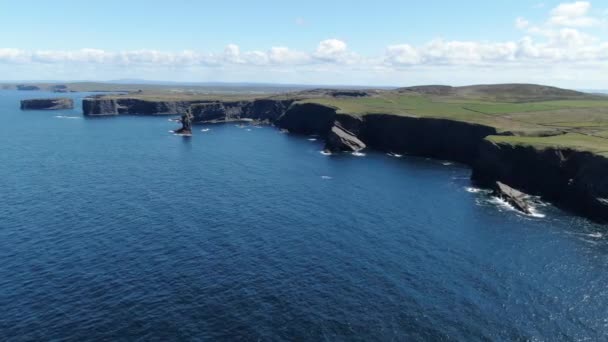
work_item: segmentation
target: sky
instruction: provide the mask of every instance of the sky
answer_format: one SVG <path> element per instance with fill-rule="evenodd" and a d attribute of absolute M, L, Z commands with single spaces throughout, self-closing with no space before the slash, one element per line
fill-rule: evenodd
<path fill-rule="evenodd" d="M 302 1 L 270 0 L 245 1 L 131 0 L 76 1 L 58 0 L 48 1 L 0 0 L 0 79 L 8 81 L 25 80 L 95 80 L 140 79 L 182 82 L 244 82 L 333 85 L 403 86 L 424 84 L 537 83 L 580 89 L 608 89 L 608 1 L 479 1 L 475 0 L 443 1 L 377 0 L 373 1 L 313 0 Z"/>

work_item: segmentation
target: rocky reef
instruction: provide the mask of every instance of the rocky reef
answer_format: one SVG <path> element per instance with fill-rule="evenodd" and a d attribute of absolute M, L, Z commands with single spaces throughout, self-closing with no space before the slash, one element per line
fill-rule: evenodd
<path fill-rule="evenodd" d="M 21 110 L 50 110 L 73 109 L 74 107 L 74 103 L 72 99 L 68 98 L 51 98 L 49 99 L 32 99 L 22 100 L 20 104 Z"/>

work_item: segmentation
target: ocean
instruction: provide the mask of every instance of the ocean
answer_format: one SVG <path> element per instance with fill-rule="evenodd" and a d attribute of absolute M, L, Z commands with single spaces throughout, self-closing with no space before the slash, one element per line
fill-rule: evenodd
<path fill-rule="evenodd" d="M 87 94 L 69 93 L 78 102 L 75 110 L 47 111 L 19 111 L 19 101 L 24 98 L 58 96 L 50 93 L 0 90 L 0 339 L 17 341 L 152 340 L 354 341 L 359 340 L 606 340 L 608 336 L 608 229 L 540 202 L 533 216 L 521 215 L 469 182 L 470 169 L 460 164 L 408 156 L 395 157 L 368 150 L 362 155 L 322 155 L 323 142 L 310 137 L 286 134 L 272 127 L 238 126 L 232 124 L 196 126 L 191 139 L 169 133 L 179 125 L 166 117 L 134 116 L 83 118 L 79 102 Z"/>

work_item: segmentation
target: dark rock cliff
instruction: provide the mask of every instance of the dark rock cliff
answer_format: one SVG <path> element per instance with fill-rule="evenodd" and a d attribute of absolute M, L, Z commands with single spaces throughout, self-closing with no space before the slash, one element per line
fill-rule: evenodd
<path fill-rule="evenodd" d="M 292 100 L 281 100 L 261 99 L 250 101 L 233 101 L 200 103 L 192 105 L 191 109 L 195 123 L 214 122 L 235 121 L 247 119 L 270 123 L 274 123 L 277 119 L 287 111 L 289 107 L 294 101 Z"/>
<path fill-rule="evenodd" d="M 70 109 L 74 109 L 74 103 L 72 99 L 68 98 L 52 98 L 48 99 L 34 99 L 22 100 L 19 107 L 23 110 L 51 110 Z"/>
<path fill-rule="evenodd" d="M 291 106 L 283 115 L 278 118 L 276 125 L 293 133 L 311 135 L 318 135 L 325 137 L 331 129 L 336 115 L 336 109 L 334 108 L 313 103 L 296 103 Z"/>
<path fill-rule="evenodd" d="M 114 98 L 92 97 L 83 99 L 83 111 L 84 115 L 117 115 L 121 114 L 138 115 L 159 115 L 180 114 L 186 112 L 192 104 L 200 102 L 201 101 L 152 101 L 130 98 Z"/>
<path fill-rule="evenodd" d="M 564 149 L 547 148 L 543 150 L 526 146 L 516 146 L 508 144 L 497 144 L 485 139 L 479 148 L 479 156 L 473 164 L 473 180 L 484 186 L 500 181 L 530 194 L 539 196 L 563 208 L 572 210 L 582 215 L 601 221 L 608 221 L 608 159 L 604 157 L 590 153 Z"/>
<path fill-rule="evenodd" d="M 443 119 L 410 117 L 391 115 L 375 115 L 365 115 L 363 128 L 361 133 L 362 139 L 368 146 L 382 151 L 398 153 L 405 153 L 414 155 L 444 159 L 470 164 L 476 159 L 479 144 L 486 136 L 496 134 L 496 130 L 491 127 Z"/>

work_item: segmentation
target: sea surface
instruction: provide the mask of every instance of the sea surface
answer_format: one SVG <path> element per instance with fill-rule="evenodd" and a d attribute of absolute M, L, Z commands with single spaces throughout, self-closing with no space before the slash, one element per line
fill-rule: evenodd
<path fill-rule="evenodd" d="M 0 91 L 0 341 L 164 340 L 294 341 L 517 340 L 547 341 L 608 339 L 608 229 L 540 202 L 535 216 L 520 215 L 470 183 L 468 167 L 441 161 L 405 156 L 399 158 L 369 151 L 363 156 L 321 154 L 322 142 L 310 137 L 283 134 L 273 127 L 222 125 L 196 126 L 193 137 L 185 138 L 169 133 L 179 125 L 165 117 L 117 117 L 83 118 L 80 109 L 61 111 L 19 111 L 19 99 L 63 95 L 38 92 Z M 67 94 L 78 100 L 87 94 Z"/>

